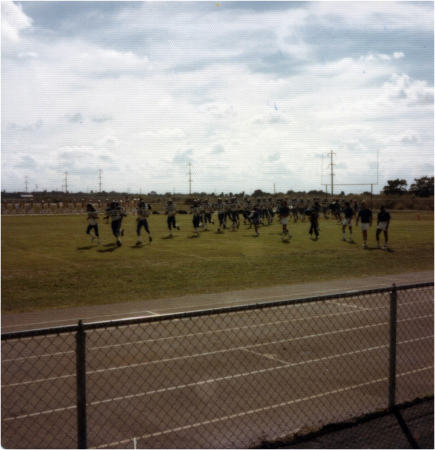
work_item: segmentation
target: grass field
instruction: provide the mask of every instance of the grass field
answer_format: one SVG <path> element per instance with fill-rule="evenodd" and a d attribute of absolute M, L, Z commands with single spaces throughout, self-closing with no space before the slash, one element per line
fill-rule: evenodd
<path fill-rule="evenodd" d="M 375 221 L 369 232 L 369 249 L 363 249 L 360 228 L 354 227 L 354 243 L 342 242 L 341 226 L 334 220 L 320 219 L 320 238 L 316 241 L 309 239 L 309 222 L 288 223 L 293 236 L 289 242 L 281 242 L 281 227 L 277 222 L 261 228 L 259 237 L 254 237 L 254 232 L 242 224 L 238 231 L 227 230 L 217 234 L 217 225 L 211 226 L 211 231 L 202 231 L 200 237 L 194 236 L 190 215 L 178 215 L 179 231 L 174 231 L 174 238 L 168 238 L 165 216 L 152 215 L 149 222 L 154 242 L 148 243 L 147 234 L 142 230 L 143 246 L 136 247 L 135 217 L 130 215 L 122 221 L 125 234 L 122 247 L 117 247 L 109 225 L 100 220 L 101 247 L 93 244 L 85 233 L 87 222 L 85 216 L 2 216 L 2 313 L 103 304 L 194 294 L 345 278 L 429 270 L 433 270 L 434 248 L 434 212 L 392 212 L 389 250 L 376 250 Z"/>

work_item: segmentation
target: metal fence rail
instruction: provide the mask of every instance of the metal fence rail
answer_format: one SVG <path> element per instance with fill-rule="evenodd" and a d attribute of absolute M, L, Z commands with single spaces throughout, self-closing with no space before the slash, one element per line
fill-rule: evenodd
<path fill-rule="evenodd" d="M 253 446 L 264 440 L 272 440 L 308 427 L 317 427 L 394 406 L 421 397 L 433 394 L 433 283 L 420 284 L 285 301 L 153 317 L 104 322 L 57 328 L 2 334 L 2 443 L 3 447 L 42 448 L 112 447 L 117 448 L 239 448 Z"/>

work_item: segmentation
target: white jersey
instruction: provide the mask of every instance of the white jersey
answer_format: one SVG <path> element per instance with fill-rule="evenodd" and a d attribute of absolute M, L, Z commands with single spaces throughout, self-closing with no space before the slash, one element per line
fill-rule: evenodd
<path fill-rule="evenodd" d="M 139 220 L 143 220 L 147 219 L 150 215 L 151 214 L 151 210 L 149 209 L 148 204 L 145 204 L 145 206 L 136 208 L 137 213 Z"/>
<path fill-rule="evenodd" d="M 235 212 L 239 210 L 239 203 L 237 201 L 230 203 L 230 208 L 232 212 Z"/>
<path fill-rule="evenodd" d="M 177 211 L 175 203 L 170 205 L 169 204 L 165 206 L 166 210 L 167 213 L 170 217 L 175 215 Z"/>
<path fill-rule="evenodd" d="M 88 216 L 89 224 L 93 226 L 97 224 L 98 215 L 98 211 L 96 210 L 92 211 L 90 211 L 88 212 Z"/>
<path fill-rule="evenodd" d="M 202 210 L 201 206 L 191 206 L 191 208 L 190 208 L 192 213 L 196 216 L 197 216 L 201 215 L 202 211 Z"/>
<path fill-rule="evenodd" d="M 124 210 L 122 207 L 118 207 L 114 209 L 109 209 L 107 212 L 107 214 L 111 219 L 112 222 L 115 221 L 122 219 L 122 218 L 125 214 L 124 215 Z"/>
<path fill-rule="evenodd" d="M 219 202 L 215 204 L 215 208 L 219 214 L 225 213 L 226 208 L 226 204 L 222 202 L 223 203 L 219 203 Z"/>
<path fill-rule="evenodd" d="M 211 205 L 207 203 L 203 205 L 203 209 L 205 213 L 209 214 L 213 212 L 213 208 L 212 205 Z"/>

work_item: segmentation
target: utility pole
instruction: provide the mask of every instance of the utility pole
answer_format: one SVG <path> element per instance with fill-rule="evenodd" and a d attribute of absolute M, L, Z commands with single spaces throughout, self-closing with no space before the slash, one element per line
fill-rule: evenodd
<path fill-rule="evenodd" d="M 65 188 L 65 193 L 68 193 L 67 178 L 67 172 L 65 172 L 65 186 L 64 184 Z"/>
<path fill-rule="evenodd" d="M 28 190 L 28 176 L 25 176 L 25 191 L 27 194 Z"/>
<path fill-rule="evenodd" d="M 102 191 L 101 187 L 102 185 L 102 171 L 103 170 L 99 169 L 99 193 L 103 192 Z"/>
<path fill-rule="evenodd" d="M 190 161 L 188 165 L 189 169 L 189 173 L 188 171 L 189 179 L 189 195 L 191 195 L 191 186 L 192 182 L 191 173 L 191 165 Z"/>
<path fill-rule="evenodd" d="M 331 196 L 332 198 L 334 194 L 333 187 L 333 176 L 334 178 L 333 168 L 334 164 L 333 163 L 333 156 L 335 153 L 331 150 L 330 154 L 331 158 L 331 165 L 330 163 L 331 169 Z"/>

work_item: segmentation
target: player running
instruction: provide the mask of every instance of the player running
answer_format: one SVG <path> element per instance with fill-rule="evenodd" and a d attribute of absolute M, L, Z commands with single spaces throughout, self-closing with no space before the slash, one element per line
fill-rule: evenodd
<path fill-rule="evenodd" d="M 245 195 L 243 202 L 243 213 L 244 223 L 246 226 L 246 222 L 247 220 L 250 226 L 248 227 L 251 228 L 252 224 L 252 222 L 250 216 L 252 208 L 251 202 L 249 198 L 246 196 Z"/>
<path fill-rule="evenodd" d="M 282 233 L 281 238 L 282 242 L 287 236 L 287 240 L 291 238 L 291 234 L 289 232 L 287 228 L 288 222 L 289 220 L 290 210 L 285 199 L 281 200 L 281 205 L 278 209 L 278 214 L 282 228 Z"/>
<path fill-rule="evenodd" d="M 249 216 L 249 217 L 251 221 L 254 226 L 255 231 L 255 235 L 253 236 L 257 237 L 259 236 L 258 227 L 259 229 L 260 219 L 260 211 L 259 211 L 257 206 L 254 206 L 252 211 Z"/>
<path fill-rule="evenodd" d="M 205 231 L 208 231 L 208 227 L 207 224 L 209 223 L 214 224 L 213 220 L 212 219 L 212 214 L 214 211 L 213 207 L 209 202 L 207 198 L 204 202 L 204 204 L 202 205 L 204 216 L 204 221 Z"/>
<path fill-rule="evenodd" d="M 195 200 L 190 208 L 190 213 L 193 214 L 193 226 L 197 237 L 198 235 L 198 238 L 200 234 L 199 232 L 200 220 L 201 222 L 202 209 L 200 205 L 200 201 L 199 200 Z"/>
<path fill-rule="evenodd" d="M 117 201 L 112 201 L 109 206 L 106 210 L 106 214 L 105 219 L 111 219 L 111 226 L 112 232 L 116 239 L 116 243 L 119 248 L 122 244 L 120 237 L 123 234 L 123 230 L 121 228 L 122 223 L 122 219 L 126 216 L 123 206 L 122 208 Z"/>
<path fill-rule="evenodd" d="M 239 208 L 240 210 L 239 204 L 235 196 L 231 198 L 230 209 L 230 216 L 232 223 L 232 230 L 234 231 L 239 228 L 240 224 L 239 217 Z"/>
<path fill-rule="evenodd" d="M 169 200 L 167 204 L 166 206 L 165 204 L 165 212 L 164 214 L 168 216 L 167 218 L 167 222 L 168 228 L 170 232 L 170 237 L 174 236 L 172 235 L 172 229 L 176 228 L 177 230 L 181 230 L 180 229 L 176 222 L 176 214 L 178 213 L 176 205 L 171 201 L 173 200 Z"/>
<path fill-rule="evenodd" d="M 217 211 L 218 215 L 219 224 L 218 228 L 218 232 L 221 232 L 221 228 L 225 228 L 225 223 L 226 205 L 222 200 L 220 197 L 217 202 L 214 206 L 214 209 Z"/>
<path fill-rule="evenodd" d="M 98 215 L 98 211 L 95 209 L 91 203 L 87 203 L 87 217 L 88 225 L 85 233 L 91 236 L 91 244 L 95 240 L 93 239 L 98 238 L 98 245 L 102 244 L 101 243 L 100 240 L 97 220 L 99 219 Z M 93 229 L 95 233 L 95 236 L 92 232 Z"/>
<path fill-rule="evenodd" d="M 136 230 L 138 238 L 136 245 L 141 245 L 142 241 L 141 240 L 141 228 L 144 227 L 145 231 L 149 234 L 149 242 L 152 242 L 152 237 L 149 229 L 148 222 L 148 218 L 151 213 L 151 205 L 147 203 L 141 199 L 139 202 L 138 208 L 136 210 L 138 216 L 137 221 L 137 228 Z"/>

